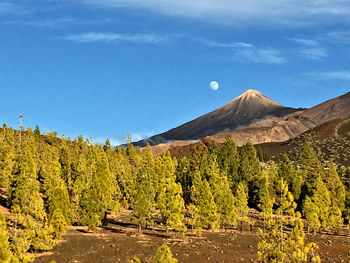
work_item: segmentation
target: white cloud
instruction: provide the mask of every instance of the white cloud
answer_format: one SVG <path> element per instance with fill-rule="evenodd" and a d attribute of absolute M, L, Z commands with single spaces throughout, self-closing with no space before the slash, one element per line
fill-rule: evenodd
<path fill-rule="evenodd" d="M 53 19 L 43 20 L 16 20 L 4 21 L 1 23 L 6 24 L 12 24 L 28 26 L 48 28 L 58 28 L 67 26 L 84 25 L 94 25 L 110 23 L 111 21 L 110 19 L 90 20 L 81 20 L 74 18 L 70 17 L 66 17 L 64 18 Z"/>
<path fill-rule="evenodd" d="M 272 64 L 280 64 L 286 62 L 286 58 L 282 56 L 281 52 L 275 49 L 269 48 L 263 48 L 255 47 L 253 44 L 244 42 L 223 42 L 215 41 L 203 38 L 197 38 L 193 40 L 198 41 L 203 44 L 211 47 L 222 48 L 229 48 L 233 50 L 234 56 L 240 60 L 247 62 L 257 63 Z"/>
<path fill-rule="evenodd" d="M 320 80 L 343 80 L 350 81 L 350 71 L 344 70 L 342 71 L 337 71 L 321 72 L 317 72 L 307 73 L 306 75 L 313 77 Z"/>
<path fill-rule="evenodd" d="M 215 41 L 204 38 L 194 38 L 179 34 L 168 34 L 164 35 L 146 34 L 130 34 L 108 33 L 103 33 L 91 32 L 89 33 L 76 34 L 67 36 L 64 38 L 67 40 L 83 43 L 99 42 L 106 43 L 131 42 L 143 44 L 159 44 L 182 38 L 187 38 L 192 41 L 196 41 L 206 46 L 220 48 L 228 48 L 233 50 L 233 55 L 240 60 L 247 62 L 271 64 L 280 64 L 286 62 L 286 60 L 279 51 L 271 48 L 268 49 L 256 47 L 252 44 L 244 42 L 223 42 Z"/>
<path fill-rule="evenodd" d="M 311 1 L 299 0 L 284 0 L 282 1 L 272 0 L 179 0 L 86 0 L 80 0 L 86 3 L 110 7 L 118 7 L 134 9 L 142 9 L 157 12 L 166 15 L 201 19 L 205 21 L 240 25 L 242 24 L 252 24 L 259 25 L 263 24 L 276 25 L 310 25 L 322 23 L 344 22 L 349 21 L 350 9 L 350 1 L 346 0 L 315 0 Z"/>
<path fill-rule="evenodd" d="M 316 47 L 314 48 L 310 48 L 302 49 L 298 51 L 299 55 L 306 58 L 316 60 L 321 60 L 324 58 L 328 57 L 328 53 L 326 48 L 320 47 Z"/>
<path fill-rule="evenodd" d="M 287 62 L 286 58 L 282 56 L 282 55 L 279 51 L 274 49 L 246 48 L 247 49 L 242 49 L 238 50 L 235 54 L 238 58 L 243 60 L 246 61 L 255 63 L 272 64 L 281 64 Z"/>
<path fill-rule="evenodd" d="M 297 38 L 287 38 L 290 40 L 303 45 L 312 47 L 317 46 L 319 45 L 318 41 L 313 40 L 309 39 Z"/>
<path fill-rule="evenodd" d="M 327 39 L 333 41 L 341 43 L 350 43 L 350 31 L 335 31 L 331 32 L 326 35 Z"/>
<path fill-rule="evenodd" d="M 315 40 L 310 39 L 298 38 L 287 38 L 290 40 L 302 46 L 298 51 L 297 49 L 297 54 L 302 57 L 314 60 L 321 60 L 324 58 L 328 57 L 328 52 L 326 48 L 321 46 L 319 42 Z"/>
<path fill-rule="evenodd" d="M 115 42 L 129 42 L 145 44 L 158 44 L 164 42 L 169 38 L 165 35 L 163 36 L 159 35 L 147 34 L 129 34 L 107 33 L 101 33 L 91 32 L 89 33 L 85 33 L 66 36 L 65 39 L 77 42 L 85 43 L 96 42 L 112 43 Z"/>
<path fill-rule="evenodd" d="M 200 42 L 205 45 L 213 47 L 230 48 L 249 48 L 253 47 L 253 45 L 249 43 L 241 42 L 232 42 L 228 43 L 213 41 L 208 39 L 202 38 L 197 38 L 196 40 Z"/>

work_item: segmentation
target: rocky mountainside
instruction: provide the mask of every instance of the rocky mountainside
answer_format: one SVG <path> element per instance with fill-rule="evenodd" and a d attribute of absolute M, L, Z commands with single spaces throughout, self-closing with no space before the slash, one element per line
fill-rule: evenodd
<path fill-rule="evenodd" d="M 344 119 L 350 117 L 350 92 L 347 93 L 306 110 L 300 111 L 278 118 L 272 118 L 262 121 L 253 123 L 247 127 L 228 132 L 222 132 L 206 138 L 220 143 L 224 141 L 227 135 L 231 135 L 238 145 L 243 145 L 249 138 L 254 144 L 270 142 L 282 142 L 294 137 L 315 127 L 332 120 L 337 119 Z"/>
<path fill-rule="evenodd" d="M 255 122 L 275 117 L 280 117 L 297 111 L 297 109 L 285 107 L 261 94 L 259 91 L 253 90 L 248 90 L 238 97 L 219 108 L 198 118 L 166 132 L 135 143 L 137 146 L 145 146 L 148 141 L 152 145 L 156 145 L 162 143 L 166 143 L 170 141 L 181 140 L 196 140 L 225 131 L 229 131 L 248 126 Z"/>
<path fill-rule="evenodd" d="M 249 138 L 253 144 L 258 144 L 276 142 L 284 142 L 316 127 L 323 124 L 336 119 L 346 119 L 350 117 L 350 92 L 343 95 L 327 101 L 309 109 L 295 112 L 282 117 L 275 117 L 261 121 L 255 122 L 244 128 L 239 128 L 232 131 L 221 132 L 204 138 L 206 142 L 214 141 L 218 143 L 224 142 L 226 136 L 230 135 L 239 147 L 246 143 Z M 193 143 L 186 141 L 175 141 L 170 144 L 160 144 L 153 147 L 153 152 L 158 153 L 168 149 L 175 153 L 185 153 L 192 148 Z"/>
<path fill-rule="evenodd" d="M 271 157 L 275 158 L 279 155 L 285 153 L 288 155 L 291 160 L 297 160 L 300 149 L 307 141 L 311 143 L 321 161 L 326 161 L 332 159 L 341 166 L 350 167 L 350 118 L 345 119 L 336 119 L 322 124 L 285 142 L 277 142 L 260 144 L 256 145 L 257 150 L 261 152 L 268 153 Z"/>

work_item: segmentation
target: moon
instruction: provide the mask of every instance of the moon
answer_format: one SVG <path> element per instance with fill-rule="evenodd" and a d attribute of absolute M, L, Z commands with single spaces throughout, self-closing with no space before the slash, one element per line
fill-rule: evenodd
<path fill-rule="evenodd" d="M 210 88 L 215 91 L 218 90 L 219 86 L 218 82 L 214 81 L 211 81 L 210 84 Z"/>

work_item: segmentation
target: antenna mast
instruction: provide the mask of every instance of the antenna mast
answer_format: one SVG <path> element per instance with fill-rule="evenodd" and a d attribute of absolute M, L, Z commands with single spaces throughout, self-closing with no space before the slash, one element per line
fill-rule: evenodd
<path fill-rule="evenodd" d="M 22 114 L 20 114 L 19 117 L 19 122 L 18 120 L 20 135 L 20 146 L 22 146 L 22 133 L 24 130 L 24 119 Z"/>

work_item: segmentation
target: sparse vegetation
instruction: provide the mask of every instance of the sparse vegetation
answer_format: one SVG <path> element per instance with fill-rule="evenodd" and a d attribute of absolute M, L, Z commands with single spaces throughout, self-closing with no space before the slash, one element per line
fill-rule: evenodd
<path fill-rule="evenodd" d="M 239 150 L 229 136 L 223 145 L 199 143 L 190 155 L 177 160 L 167 152 L 155 156 L 148 145 L 143 151 L 129 143 L 126 148 L 112 148 L 108 140 L 102 147 L 80 137 L 72 141 L 68 138 L 57 138 L 56 134 L 41 135 L 39 128 L 17 131 L 4 125 L 0 133 L 0 180 L 9 213 L 4 220 L 0 220 L 1 256 L 5 262 L 27 262 L 33 260 L 33 253 L 48 250 L 55 246 L 70 225 L 86 226 L 90 232 L 99 227 L 108 225 L 109 215 L 118 216 L 120 211 L 132 208 L 132 216 L 138 227 L 139 236 L 147 229 L 161 228 L 172 233 L 186 233 L 187 227 L 193 228 L 200 234 L 201 230 L 232 229 L 248 230 L 254 221 L 248 215 L 249 209 L 254 209 L 263 220 L 259 253 L 261 259 L 278 262 L 277 258 L 282 258 L 288 262 L 302 262 L 311 259 L 318 261 L 316 244 L 304 244 L 304 228 L 299 213 L 307 220 L 307 229 L 315 235 L 321 231 L 336 232 L 345 224 L 349 224 L 349 168 L 339 173 L 333 161 L 321 162 L 312 144 L 306 143 L 298 155 L 298 159 L 293 162 L 285 155 L 277 162 L 269 161 L 269 165 L 261 165 L 251 141 Z M 163 245 L 157 252 L 154 262 L 178 262 L 172 257 L 169 247 Z M 135 257 L 131 262 L 138 262 Z"/>

